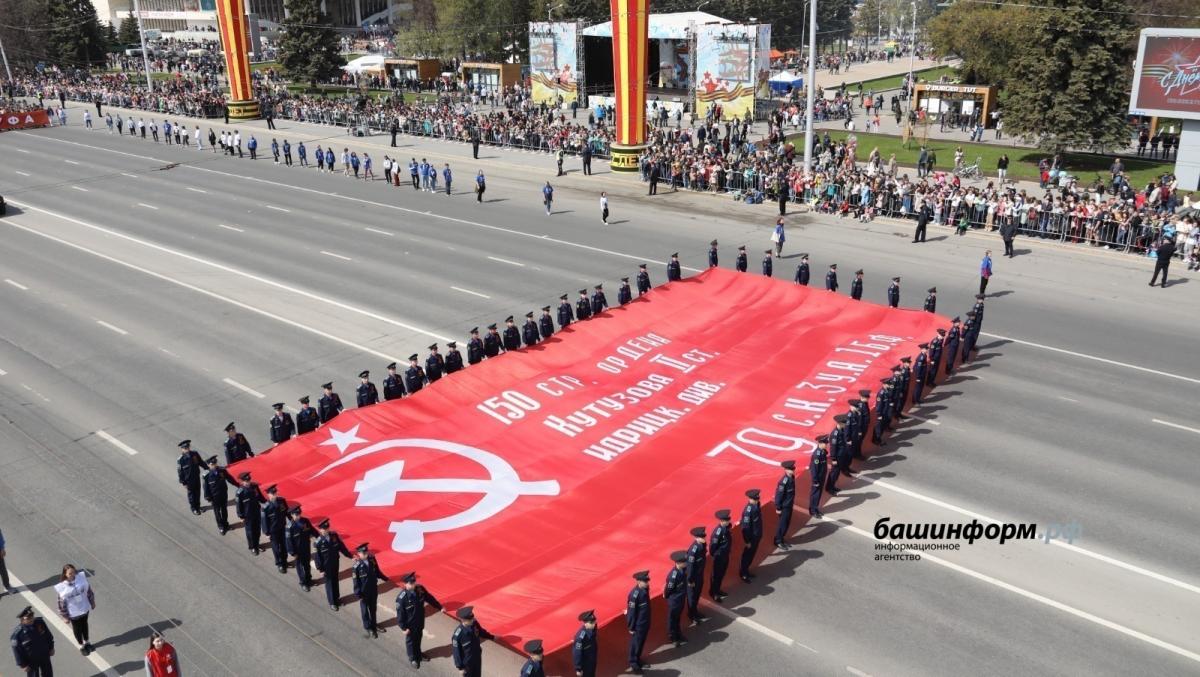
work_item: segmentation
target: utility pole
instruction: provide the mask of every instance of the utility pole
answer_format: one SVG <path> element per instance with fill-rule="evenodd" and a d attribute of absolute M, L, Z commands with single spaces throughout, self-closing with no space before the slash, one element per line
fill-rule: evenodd
<path fill-rule="evenodd" d="M 0 39 L 0 58 L 2 58 L 9 83 L 11 84 L 13 80 L 11 72 L 4 48 L 3 47 L 2 39 Z"/>
<path fill-rule="evenodd" d="M 916 39 L 916 22 L 917 2 L 913 0 L 912 5 L 913 16 L 912 21 L 912 32 L 910 48 L 909 92 L 909 112 L 912 111 L 914 103 L 915 78 L 914 67 Z"/>
<path fill-rule="evenodd" d="M 138 27 L 139 35 L 144 66 L 147 82 L 148 91 L 153 93 L 154 87 L 150 69 L 149 61 L 141 15 L 140 11 L 139 0 L 133 0 L 134 10 Z"/>
<path fill-rule="evenodd" d="M 810 4 L 809 25 L 809 56 L 806 86 L 806 126 L 805 133 L 804 166 L 805 172 L 810 172 L 812 167 L 812 156 L 814 136 L 814 101 L 816 93 L 815 79 L 816 67 L 817 0 L 811 0 Z"/>

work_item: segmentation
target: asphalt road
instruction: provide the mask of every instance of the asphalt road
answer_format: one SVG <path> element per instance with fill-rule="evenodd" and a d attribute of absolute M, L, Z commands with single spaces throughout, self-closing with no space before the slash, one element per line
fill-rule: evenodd
<path fill-rule="evenodd" d="M 684 192 L 647 198 L 637 180 L 609 175 L 554 177 L 549 157 L 487 148 L 476 164 L 464 145 L 405 139 L 399 152 L 455 167 L 455 195 L 437 195 L 161 145 L 74 127 L 4 134 L 0 190 L 11 203 L 0 247 L 0 523 L 8 543 L 8 567 L 27 587 L 0 602 L 9 618 L 35 597 L 51 608 L 58 566 L 68 561 L 94 571 L 99 605 L 93 620 L 94 659 L 83 659 L 60 634 L 57 666 L 62 674 L 137 673 L 151 628 L 164 629 L 180 651 L 186 674 L 408 674 L 395 630 L 374 641 L 362 640 L 354 604 L 331 614 L 318 590 L 306 595 L 264 557 L 249 557 L 240 531 L 219 537 L 209 515 L 190 516 L 174 476 L 175 443 L 184 437 L 215 454 L 230 419 L 262 447 L 272 401 L 292 402 L 332 379 L 350 393 L 355 375 L 447 339 L 465 340 L 468 328 L 527 312 L 598 282 L 610 291 L 645 260 L 657 284 L 673 250 L 692 270 L 704 266 L 708 240 L 720 239 L 724 266 L 745 243 L 756 271 L 774 219 L 773 206 L 753 207 Z M 649 675 L 1196 674 L 1200 669 L 1200 580 L 1196 576 L 1200 473 L 1190 457 L 1200 437 L 1193 400 L 1200 374 L 1190 356 L 1197 331 L 1195 281 L 1178 268 L 1168 290 L 1146 287 L 1150 269 L 1144 260 L 1020 239 L 1016 259 L 997 258 L 979 359 L 935 392 L 827 511 L 827 518 L 801 528 L 797 549 L 769 557 L 754 585 L 740 587 L 682 649 L 657 648 Z M 811 253 L 815 281 L 836 261 L 845 286 L 856 267 L 866 269 L 868 299 L 882 303 L 890 276 L 903 277 L 902 305 L 920 307 L 926 286 L 939 286 L 939 311 L 964 313 L 977 287 L 978 259 L 995 238 L 936 230 L 925 245 L 910 245 L 908 225 L 793 215 L 777 276 L 790 277 L 800 251 Z M 878 562 L 870 531 L 879 517 L 910 522 L 998 521 L 1081 524 L 1075 543 L 981 543 L 907 562 Z M 291 124 L 279 134 L 384 155 L 383 138 L 350 140 L 327 129 Z M 435 618 L 426 644 L 437 658 L 424 672 L 455 674 L 448 657 L 449 618 Z M 521 660 L 499 646 L 485 648 L 487 674 L 515 674 Z M 487 203 L 476 204 L 469 183 L 477 166 L 488 172 Z M 558 188 L 552 217 L 541 209 L 539 186 L 550 179 Z M 599 224 L 598 191 L 612 195 L 612 225 Z M 602 672 L 617 673 L 624 647 L 610 646 Z"/>

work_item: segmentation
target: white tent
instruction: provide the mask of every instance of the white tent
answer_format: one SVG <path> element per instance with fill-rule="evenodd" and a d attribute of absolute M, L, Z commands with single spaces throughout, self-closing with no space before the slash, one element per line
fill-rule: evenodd
<path fill-rule="evenodd" d="M 781 93 L 787 92 L 789 88 L 798 89 L 803 86 L 803 78 L 796 74 L 785 70 L 772 76 L 769 80 L 770 87 L 772 92 Z"/>
<path fill-rule="evenodd" d="M 380 71 L 384 69 L 384 55 L 367 55 L 355 59 L 343 66 L 343 70 L 356 75 L 366 71 Z"/>

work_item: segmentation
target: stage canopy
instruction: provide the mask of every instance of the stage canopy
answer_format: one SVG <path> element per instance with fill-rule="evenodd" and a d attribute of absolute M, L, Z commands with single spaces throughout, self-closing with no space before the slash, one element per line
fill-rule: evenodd
<path fill-rule="evenodd" d="M 715 525 L 714 510 L 729 508 L 737 521 L 748 488 L 762 489 L 767 533 L 774 528 L 773 493 L 783 459 L 793 459 L 804 470 L 816 436 L 833 428 L 832 419 L 861 388 L 875 389 L 892 366 L 948 323 L 944 317 L 916 310 L 893 309 L 787 281 L 714 268 L 695 277 L 661 286 L 631 303 L 569 326 L 538 345 L 493 358 L 442 379 L 410 397 L 342 413 L 323 427 L 235 465 L 233 475 L 249 470 L 262 487 L 274 483 L 289 503 L 299 503 L 314 524 L 327 517 L 351 548 L 367 541 L 390 578 L 413 570 L 450 611 L 472 604 L 481 624 L 518 651 L 525 639 L 542 638 L 549 653 L 570 644 L 580 611 L 594 608 L 602 625 L 621 617 L 634 571 L 651 570 L 653 595 L 660 595 L 671 552 L 688 547 L 690 527 Z M 798 501 L 802 506 L 809 482 L 800 471 Z"/>
<path fill-rule="evenodd" d="M 729 24 L 733 22 L 708 13 L 707 12 L 687 12 L 660 14 L 651 14 L 649 19 L 648 32 L 648 38 L 652 40 L 682 40 L 688 37 L 687 31 L 690 23 L 700 26 L 706 24 Z M 582 31 L 582 35 L 589 37 L 612 38 L 612 26 L 610 21 L 590 26 Z"/>
<path fill-rule="evenodd" d="M 782 71 L 770 77 L 769 82 L 772 92 L 780 93 L 787 92 L 789 88 L 795 89 L 800 88 L 803 84 L 803 77 L 789 71 Z"/>
<path fill-rule="evenodd" d="M 384 69 L 385 63 L 385 57 L 382 55 L 365 55 L 352 60 L 341 68 L 350 73 L 357 74 L 366 71 L 380 71 Z"/>

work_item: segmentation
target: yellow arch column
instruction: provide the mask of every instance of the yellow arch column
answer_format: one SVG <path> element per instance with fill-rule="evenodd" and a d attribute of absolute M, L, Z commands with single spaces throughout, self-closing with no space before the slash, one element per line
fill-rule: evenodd
<path fill-rule="evenodd" d="M 615 141 L 612 145 L 611 167 L 613 171 L 633 172 L 638 170 L 638 155 L 648 146 L 645 115 L 648 45 L 649 0 L 610 0 L 612 20 L 614 86 L 615 90 Z"/>
<path fill-rule="evenodd" d="M 244 0 L 216 0 L 219 30 L 224 51 L 230 92 L 227 102 L 230 118 L 242 120 L 255 119 L 260 117 L 259 105 L 253 94 L 249 62 L 248 31 Z"/>

